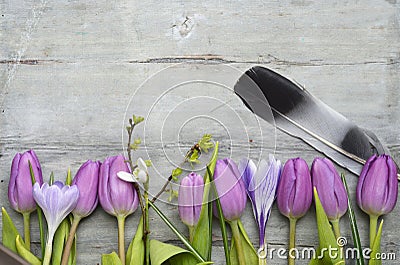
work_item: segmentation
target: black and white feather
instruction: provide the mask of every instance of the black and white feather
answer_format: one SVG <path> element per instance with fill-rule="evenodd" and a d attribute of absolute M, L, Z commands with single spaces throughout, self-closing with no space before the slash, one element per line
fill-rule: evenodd
<path fill-rule="evenodd" d="M 295 137 L 299 138 L 317 150 L 323 153 L 340 165 L 357 175 L 361 172 L 362 166 L 368 158 L 374 154 L 383 154 L 388 152 L 373 133 L 362 129 L 309 93 L 308 91 L 285 77 L 267 68 L 256 66 L 246 71 L 239 79 L 234 88 L 235 93 L 241 98 L 248 108 L 260 117 L 269 122 L 274 122 L 279 129 Z"/>

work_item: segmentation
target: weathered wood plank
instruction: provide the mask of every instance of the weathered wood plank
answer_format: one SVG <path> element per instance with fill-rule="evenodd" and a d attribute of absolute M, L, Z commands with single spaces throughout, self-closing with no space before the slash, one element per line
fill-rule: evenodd
<path fill-rule="evenodd" d="M 221 72 L 209 70 L 204 72 L 204 63 L 229 63 L 242 71 L 258 62 L 275 69 L 305 85 L 312 93 L 359 125 L 375 132 L 396 158 L 400 161 L 400 75 L 400 45 L 399 4 L 394 1 L 346 1 L 322 2 L 302 1 L 228 2 L 220 1 L 192 2 L 170 1 L 162 3 L 133 1 L 16 1 L 0 2 L 0 173 L 0 204 L 6 206 L 18 227 L 22 229 L 22 219 L 8 207 L 7 194 L 8 176 L 13 155 L 29 148 L 37 149 L 46 177 L 54 170 L 57 179 L 63 179 L 69 166 L 74 173 L 85 159 L 100 159 L 122 152 L 122 141 L 123 124 L 130 97 L 143 81 L 165 67 L 182 62 L 192 63 L 184 66 L 194 76 L 211 77 L 220 76 Z M 265 123 L 260 122 L 264 133 L 264 142 L 249 122 L 247 126 L 254 136 L 251 144 L 243 135 L 243 128 L 234 126 L 230 108 L 224 107 L 212 113 L 229 125 L 232 142 L 228 140 L 226 131 L 215 123 L 204 120 L 198 126 L 204 130 L 211 129 L 217 140 L 222 141 L 222 155 L 232 155 L 236 159 L 244 152 L 256 158 L 262 148 L 265 154 L 272 151 L 273 133 Z M 83 221 L 78 233 L 78 264 L 95 264 L 100 262 L 100 254 L 116 250 L 116 221 L 99 208 L 90 219 Z M 168 175 L 172 167 L 161 150 L 165 150 L 172 162 L 180 161 L 182 150 L 175 143 L 176 132 L 173 127 L 164 131 L 164 143 L 158 140 L 162 125 L 153 121 L 151 129 L 147 131 L 146 149 L 139 150 L 138 155 L 149 156 L 156 165 L 152 170 L 154 193 L 161 184 L 160 177 Z M 276 141 L 276 156 L 283 161 L 293 156 L 302 156 L 310 163 L 319 154 L 296 139 L 277 132 Z M 286 246 L 289 225 L 274 206 L 267 228 L 267 240 L 271 247 Z M 400 255 L 397 218 L 400 210 L 396 209 L 385 220 L 382 250 Z M 314 246 L 317 242 L 313 209 L 299 222 L 297 238 L 298 246 Z M 143 90 L 139 105 L 129 107 L 127 111 L 145 115 L 147 109 L 165 89 L 161 88 Z M 152 238 L 179 244 L 174 235 L 156 216 L 152 216 Z M 154 117 L 165 117 L 169 101 L 174 106 L 192 94 L 187 92 L 180 97 L 171 97 L 153 111 Z M 255 244 L 257 241 L 257 232 L 249 205 L 242 220 Z M 217 264 L 223 264 L 223 251 L 220 233 L 216 229 L 214 233 L 215 245 L 214 258 Z M 209 106 L 203 102 L 174 115 L 176 119 L 195 115 L 204 108 L 209 112 Z M 186 228 L 180 224 L 175 205 L 159 204 L 182 232 Z M 198 93 L 220 99 L 226 96 L 223 90 L 205 86 Z M 184 129 L 180 145 L 189 147 L 203 131 L 196 131 L 194 136 Z M 363 242 L 367 242 L 367 217 L 357 209 Z M 127 243 L 136 229 L 138 212 L 127 221 Z M 227 103 L 236 112 L 245 117 L 249 115 L 238 100 Z M 343 233 L 349 240 L 351 234 L 345 217 L 342 222 Z M 357 179 L 349 174 L 348 180 L 353 194 Z M 33 239 L 38 241 L 38 230 L 33 223 Z M 275 259 L 272 264 L 286 264 L 285 260 Z M 182 80 L 181 76 L 171 76 L 171 80 Z M 398 264 L 395 260 L 384 264 Z M 230 79 L 222 74 L 222 80 Z M 305 260 L 297 264 L 308 264 Z"/>

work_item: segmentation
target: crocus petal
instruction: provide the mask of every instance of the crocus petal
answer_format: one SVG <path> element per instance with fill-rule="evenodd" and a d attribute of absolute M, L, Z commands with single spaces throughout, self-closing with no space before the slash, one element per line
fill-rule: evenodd
<path fill-rule="evenodd" d="M 79 189 L 75 186 L 64 186 L 60 189 L 59 184 L 49 186 L 47 183 L 44 183 L 41 188 L 38 183 L 35 183 L 33 190 L 33 196 L 38 205 L 42 208 L 44 214 L 47 222 L 48 228 L 48 234 L 52 237 L 59 225 L 62 221 L 76 206 L 78 200 L 79 194 Z"/>
<path fill-rule="evenodd" d="M 276 196 L 276 191 L 279 181 L 281 170 L 281 165 L 280 161 L 275 159 L 271 154 L 269 157 L 269 163 L 265 160 L 261 160 L 256 171 L 255 169 L 255 165 L 252 161 L 246 162 L 242 160 L 240 168 L 242 173 L 244 172 L 243 176 L 247 187 L 247 193 L 251 200 L 253 208 L 253 212 L 259 228 L 259 240 L 260 246 L 264 246 L 265 229 L 270 213 L 271 208 Z M 246 169 L 243 169 L 245 164 L 247 164 Z"/>

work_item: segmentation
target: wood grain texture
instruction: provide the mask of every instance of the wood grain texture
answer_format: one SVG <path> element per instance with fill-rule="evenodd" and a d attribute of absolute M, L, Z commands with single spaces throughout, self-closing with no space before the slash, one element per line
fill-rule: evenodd
<path fill-rule="evenodd" d="M 46 177 L 53 171 L 57 179 L 63 179 L 69 166 L 75 172 L 86 159 L 100 159 L 123 152 L 123 127 L 126 111 L 146 115 L 146 111 L 166 89 L 159 80 L 157 94 L 150 88 L 140 90 L 139 105 L 130 105 L 130 99 L 134 92 L 146 79 L 166 67 L 179 63 L 193 75 L 200 72 L 206 75 L 220 77 L 225 81 L 229 79 L 225 71 L 206 66 L 227 63 L 242 71 L 255 64 L 262 64 L 296 80 L 329 105 L 359 125 L 375 132 L 396 159 L 400 162 L 400 5 L 396 0 L 342 1 L 310 1 L 304 0 L 282 1 L 163 1 L 93 1 L 1 0 L 0 7 L 0 204 L 6 207 L 18 228 L 22 229 L 22 221 L 19 215 L 11 210 L 7 200 L 7 190 L 11 161 L 14 154 L 32 148 L 36 150 Z M 298 140 L 278 132 L 274 133 L 268 125 L 261 122 L 260 128 L 265 132 L 261 138 L 252 123 L 235 127 L 232 111 L 245 117 L 249 115 L 239 101 L 232 100 L 214 112 L 224 124 L 229 124 L 229 133 L 221 126 L 214 122 L 201 121 L 193 135 L 183 129 L 178 147 L 174 128 L 163 130 L 165 141 L 160 141 L 159 133 L 164 127 L 154 121 L 150 130 L 138 130 L 140 136 L 146 137 L 146 146 L 136 154 L 150 157 L 155 165 L 152 171 L 154 192 L 161 184 L 160 176 L 167 176 L 184 151 L 205 131 L 209 130 L 222 145 L 221 155 L 232 155 L 236 160 L 242 152 L 256 158 L 263 149 L 263 156 L 274 150 L 271 146 L 276 138 L 276 157 L 283 160 L 300 155 L 310 163 L 319 154 Z M 116 220 L 98 208 L 91 217 L 83 221 L 78 231 L 78 264 L 96 264 L 100 262 L 100 255 L 116 249 Z M 267 228 L 267 240 L 270 247 L 287 246 L 288 222 L 274 206 Z M 395 253 L 400 258 L 398 221 L 399 211 L 397 207 L 394 212 L 385 217 L 385 227 L 382 239 L 382 251 Z M 297 244 L 302 247 L 317 245 L 315 214 L 312 209 L 298 224 Z M 176 236 L 152 213 L 152 238 L 180 245 Z M 153 121 L 166 115 L 169 103 L 174 107 L 192 94 L 187 91 L 180 97 L 172 93 L 152 113 Z M 193 85 L 193 93 L 220 99 L 225 97 L 225 90 L 209 86 Z M 211 108 L 204 102 L 172 113 L 176 119 L 196 115 L 205 108 L 208 114 Z M 223 264 L 223 250 L 220 232 L 215 228 L 213 258 L 217 264 Z M 249 204 L 242 220 L 255 244 L 257 233 Z M 186 228 L 180 224 L 176 206 L 160 203 L 162 209 L 182 232 Z M 368 224 L 366 215 L 356 209 L 362 240 L 366 246 Z M 126 242 L 128 243 L 135 230 L 139 216 L 136 212 L 127 222 Z M 351 234 L 346 216 L 341 222 L 343 234 L 350 240 Z M 349 174 L 348 179 L 353 199 L 357 178 Z M 33 221 L 34 249 L 38 250 L 38 231 Z M 245 128 L 255 136 L 252 143 L 242 136 Z M 269 264 L 286 264 L 286 260 L 276 259 Z M 180 76 L 170 76 L 174 80 L 180 80 Z M 398 264 L 395 260 L 383 264 Z M 297 264 L 308 264 L 303 259 Z"/>

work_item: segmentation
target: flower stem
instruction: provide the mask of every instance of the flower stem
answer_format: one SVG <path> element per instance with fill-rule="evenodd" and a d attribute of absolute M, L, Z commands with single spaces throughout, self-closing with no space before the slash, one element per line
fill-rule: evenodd
<path fill-rule="evenodd" d="M 262 244 L 264 245 L 260 246 L 260 250 L 258 252 L 258 260 L 259 260 L 258 264 L 261 265 L 265 265 L 267 264 L 266 260 L 267 256 L 267 250 L 266 252 L 267 247 L 266 244 Z"/>
<path fill-rule="evenodd" d="M 339 219 L 334 219 L 336 220 L 331 220 L 331 223 L 333 227 L 334 233 L 337 240 L 340 236 L 341 236 L 339 223 Z"/>
<path fill-rule="evenodd" d="M 24 239 L 26 248 L 30 251 L 30 213 L 23 213 L 24 231 Z"/>
<path fill-rule="evenodd" d="M 49 265 L 50 263 L 51 258 L 52 254 L 52 246 L 54 234 L 56 232 L 51 232 L 53 233 L 49 233 L 48 238 L 45 249 L 45 252 L 43 260 L 42 265 Z"/>
<path fill-rule="evenodd" d="M 374 215 L 370 215 L 370 248 L 373 249 L 373 246 L 376 235 L 377 227 L 378 216 Z"/>
<path fill-rule="evenodd" d="M 70 257 L 70 252 L 77 229 L 79 223 L 81 219 L 81 217 L 77 216 L 74 215 L 73 221 L 71 226 L 69 236 L 68 234 L 68 239 L 64 248 L 61 263 L 61 265 L 65 265 L 68 263 L 69 255 Z"/>
<path fill-rule="evenodd" d="M 125 216 L 117 216 L 118 224 L 118 247 L 119 257 L 121 261 L 122 265 L 125 265 L 125 249 L 124 238 L 124 234 Z"/>
<path fill-rule="evenodd" d="M 149 201 L 148 194 L 149 178 L 146 179 L 148 179 L 146 183 L 144 183 L 144 196 L 145 204 L 144 219 L 144 228 L 145 226 L 144 233 L 144 238 L 143 238 L 145 245 L 145 263 L 146 265 L 150 265 L 150 242 L 149 235 L 150 231 L 149 218 Z"/>
<path fill-rule="evenodd" d="M 193 243 L 193 239 L 195 231 L 195 226 L 188 226 L 189 232 L 189 242 L 192 243 Z"/>
<path fill-rule="evenodd" d="M 232 234 L 233 237 L 236 250 L 239 263 L 239 265 L 246 265 L 246 261 L 244 255 L 242 244 L 241 240 L 240 233 L 237 220 L 229 222 L 230 226 L 231 226 Z"/>
<path fill-rule="evenodd" d="M 294 265 L 295 263 L 295 259 L 293 256 L 293 252 L 296 253 L 294 250 L 295 250 L 295 239 L 296 225 L 297 219 L 293 218 L 289 218 L 290 222 L 290 227 L 289 246 L 288 265 Z"/>

